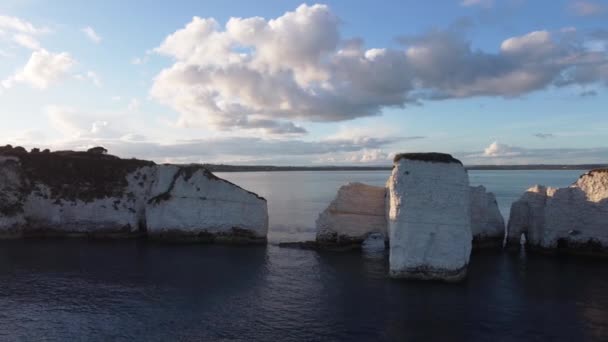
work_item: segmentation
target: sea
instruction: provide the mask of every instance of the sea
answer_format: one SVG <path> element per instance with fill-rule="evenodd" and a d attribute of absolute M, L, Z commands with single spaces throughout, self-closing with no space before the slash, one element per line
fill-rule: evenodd
<path fill-rule="evenodd" d="M 477 252 L 472 255 L 467 280 L 457 284 L 434 282 L 395 280 L 387 278 L 388 261 L 385 249 L 370 244 L 358 252 L 319 251 L 280 247 L 277 243 L 313 239 L 315 218 L 334 198 L 338 188 L 352 181 L 384 186 L 390 171 L 217 172 L 222 177 L 268 199 L 270 222 L 269 245 L 263 246 L 177 245 L 152 243 L 140 240 L 110 241 L 66 240 L 26 240 L 0 241 L 0 341 L 500 341 L 608 341 L 608 261 L 586 257 L 552 256 L 497 250 Z M 484 186 L 495 194 L 501 211 L 507 220 L 511 203 L 534 184 L 562 187 L 572 184 L 586 170 L 542 171 L 502 171 L 469 171 L 471 184 Z"/>

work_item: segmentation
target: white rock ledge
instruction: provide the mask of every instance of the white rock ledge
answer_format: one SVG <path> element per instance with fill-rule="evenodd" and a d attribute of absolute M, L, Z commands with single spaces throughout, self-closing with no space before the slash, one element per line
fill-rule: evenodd
<path fill-rule="evenodd" d="M 219 178 L 200 166 L 157 165 L 151 162 L 132 159 L 122 159 L 101 153 L 62 151 L 52 153 L 48 151 L 27 153 L 23 148 L 0 147 L 0 238 L 47 237 L 80 237 L 105 238 L 149 237 L 164 240 L 188 241 L 254 243 L 265 243 L 268 227 L 268 217 L 266 200 L 229 182 Z"/>
<path fill-rule="evenodd" d="M 527 190 L 520 199 L 512 204 L 508 227 L 508 243 L 512 246 L 518 246 L 523 233 L 527 245 L 533 249 L 550 252 L 560 251 L 578 254 L 601 256 L 608 256 L 608 169 L 597 169 L 584 174 L 573 184 L 566 188 L 551 188 L 537 185 Z"/>

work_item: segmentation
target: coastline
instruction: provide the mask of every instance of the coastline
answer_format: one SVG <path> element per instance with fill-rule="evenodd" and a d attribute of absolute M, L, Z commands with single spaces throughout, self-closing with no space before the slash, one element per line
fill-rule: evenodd
<path fill-rule="evenodd" d="M 278 172 L 315 171 L 391 171 L 393 166 L 367 166 L 363 167 L 355 166 L 254 166 L 234 165 L 212 164 L 202 164 L 202 166 L 212 172 Z M 574 164 L 570 165 L 560 164 L 532 164 L 528 165 L 465 165 L 465 170 L 482 170 L 489 171 L 496 170 L 515 171 L 520 170 L 524 171 L 535 170 L 549 170 L 553 171 L 560 170 L 587 170 L 603 168 L 607 168 L 608 164 Z"/>

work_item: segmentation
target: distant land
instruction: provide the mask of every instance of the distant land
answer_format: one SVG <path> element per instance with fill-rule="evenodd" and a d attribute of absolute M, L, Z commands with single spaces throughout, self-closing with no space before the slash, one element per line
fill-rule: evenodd
<path fill-rule="evenodd" d="M 393 166 L 265 166 L 243 165 L 204 164 L 202 165 L 213 172 L 258 172 L 281 171 L 376 171 L 391 170 Z M 534 164 L 532 165 L 474 165 L 464 166 L 469 170 L 587 170 L 603 168 L 608 168 L 608 164 L 578 164 L 574 165 L 552 164 Z"/>

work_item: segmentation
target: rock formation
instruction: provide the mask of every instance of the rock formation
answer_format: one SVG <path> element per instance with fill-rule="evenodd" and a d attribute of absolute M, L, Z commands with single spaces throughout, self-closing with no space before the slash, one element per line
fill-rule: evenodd
<path fill-rule="evenodd" d="M 472 238 L 471 227 L 470 192 L 467 172 L 460 162 L 449 155 L 437 153 L 397 154 L 392 174 L 388 182 L 389 204 L 388 229 L 390 248 L 389 260 L 391 276 L 397 278 L 430 279 L 457 281 L 465 277 L 470 255 Z"/>
<path fill-rule="evenodd" d="M 316 221 L 317 233 L 316 242 L 323 245 L 346 246 L 360 246 L 370 234 L 379 233 L 386 238 L 386 207 L 385 203 L 386 191 L 385 187 L 379 187 L 358 183 L 351 183 L 340 188 L 335 199 L 331 203 L 326 210 L 321 213 Z"/>
<path fill-rule="evenodd" d="M 505 235 L 505 224 L 504 219 L 500 211 L 494 194 L 486 191 L 485 186 L 478 186 L 476 187 L 470 186 L 471 216 L 472 245 L 474 249 L 488 247 L 498 247 L 502 246 Z"/>
<path fill-rule="evenodd" d="M 367 237 L 373 234 L 380 234 L 388 243 L 387 224 L 386 188 L 367 185 L 360 183 L 351 183 L 340 188 L 336 197 L 324 211 L 318 217 L 316 223 L 317 234 L 316 241 L 320 246 L 341 247 L 359 247 Z M 495 247 L 502 247 L 505 234 L 505 225 L 503 217 L 499 210 L 494 194 L 486 191 L 484 186 L 470 186 L 472 245 L 473 249 Z"/>
<path fill-rule="evenodd" d="M 232 242 L 265 242 L 268 224 L 267 206 L 266 200 L 251 192 L 246 191 L 241 188 L 219 178 L 200 166 L 186 166 L 162 165 L 157 167 L 145 210 L 148 235 L 153 238 L 187 240 L 218 240 Z"/>
<path fill-rule="evenodd" d="M 534 249 L 551 250 L 558 250 L 576 253 L 598 255 L 608 255 L 608 169 L 600 169 L 591 171 L 581 176 L 577 182 L 566 188 L 551 188 L 537 185 L 527 190 L 521 198 L 512 205 L 508 228 L 508 239 L 510 245 L 518 245 L 523 233 L 525 237 L 526 244 Z"/>
<path fill-rule="evenodd" d="M 27 153 L 23 148 L 0 147 L 0 237 L 64 236 L 111 237 L 132 237 L 149 235 L 153 237 L 211 241 L 219 240 L 259 242 L 265 241 L 268 224 L 266 200 L 216 176 L 200 166 L 157 165 L 152 162 L 130 159 L 122 159 L 97 151 L 85 152 L 59 151 L 55 153 L 34 151 Z"/>

